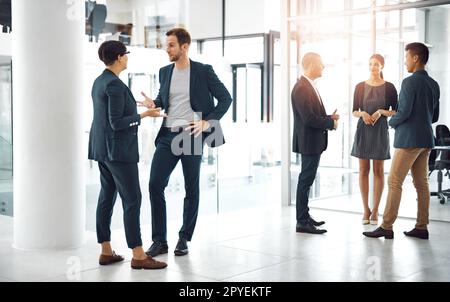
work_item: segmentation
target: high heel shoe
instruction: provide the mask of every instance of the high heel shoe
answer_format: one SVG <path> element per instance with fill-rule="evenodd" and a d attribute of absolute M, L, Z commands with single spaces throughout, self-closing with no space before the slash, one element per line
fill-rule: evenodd
<path fill-rule="evenodd" d="M 378 216 L 377 214 L 374 218 L 376 219 L 369 219 L 369 223 L 372 225 L 378 225 Z M 372 214 L 371 215 L 372 217 Z"/>
<path fill-rule="evenodd" d="M 368 219 L 365 219 L 363 215 L 362 223 L 363 225 L 367 225 L 370 224 L 370 220 L 369 219 L 371 215 L 371 212 L 369 212 Z"/>

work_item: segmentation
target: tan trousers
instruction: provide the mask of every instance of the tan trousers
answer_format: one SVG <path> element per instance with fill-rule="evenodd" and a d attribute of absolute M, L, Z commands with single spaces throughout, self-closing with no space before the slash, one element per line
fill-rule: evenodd
<path fill-rule="evenodd" d="M 417 192 L 418 206 L 416 229 L 427 229 L 429 214 L 429 210 L 430 196 L 428 180 L 428 160 L 431 149 L 425 148 L 400 148 L 395 150 L 388 179 L 388 194 L 383 219 L 382 228 L 388 230 L 392 230 L 392 227 L 397 217 L 402 193 L 402 185 L 409 170 L 410 170 L 413 178 L 413 182 Z M 414 200 L 409 201 L 414 203 Z"/>

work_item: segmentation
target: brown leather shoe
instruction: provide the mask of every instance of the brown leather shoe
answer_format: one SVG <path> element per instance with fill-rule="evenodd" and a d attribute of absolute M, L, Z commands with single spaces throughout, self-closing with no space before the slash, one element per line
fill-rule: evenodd
<path fill-rule="evenodd" d="M 148 256 L 147 257 L 147 258 L 143 260 L 137 260 L 133 258 L 131 261 L 131 267 L 134 269 L 162 269 L 168 266 L 167 265 L 165 262 L 163 262 L 154 260 L 152 257 Z"/>
<path fill-rule="evenodd" d="M 124 257 L 120 255 L 117 255 L 114 250 L 112 255 L 105 255 L 101 254 L 99 258 L 99 264 L 102 265 L 108 265 L 114 263 L 119 262 L 124 260 Z"/>

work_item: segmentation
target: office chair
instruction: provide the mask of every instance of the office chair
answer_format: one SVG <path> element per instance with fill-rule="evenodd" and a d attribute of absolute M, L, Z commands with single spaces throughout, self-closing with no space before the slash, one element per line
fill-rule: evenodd
<path fill-rule="evenodd" d="M 444 176 L 448 176 L 450 180 L 450 150 L 439 150 L 433 149 L 430 154 L 429 165 L 429 175 L 434 170 L 438 171 L 438 188 L 437 192 L 431 192 L 431 196 L 437 196 L 439 199 L 441 204 L 445 204 L 446 200 L 450 197 L 450 189 L 442 190 L 443 174 L 443 170 L 447 171 Z M 446 125 L 438 125 L 436 128 L 436 140 L 437 146 L 450 146 L 450 131 Z"/>
<path fill-rule="evenodd" d="M 438 145 L 442 146 L 446 146 L 450 145 L 450 132 L 449 128 L 445 125 L 441 124 L 436 126 L 436 136 L 438 144 Z"/>
<path fill-rule="evenodd" d="M 92 38 L 95 37 L 96 42 L 98 42 L 99 35 L 103 30 L 106 24 L 107 10 L 106 6 L 102 4 L 95 4 L 95 6 L 89 16 L 88 22 L 90 25 L 91 31 L 90 38 L 90 42 L 92 42 Z"/>

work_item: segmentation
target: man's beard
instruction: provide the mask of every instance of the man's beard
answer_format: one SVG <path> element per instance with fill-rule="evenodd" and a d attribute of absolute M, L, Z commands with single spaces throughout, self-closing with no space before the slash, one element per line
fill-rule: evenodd
<path fill-rule="evenodd" d="M 177 54 L 172 57 L 170 57 L 170 61 L 173 62 L 175 62 L 179 60 L 181 56 L 181 54 Z"/>

